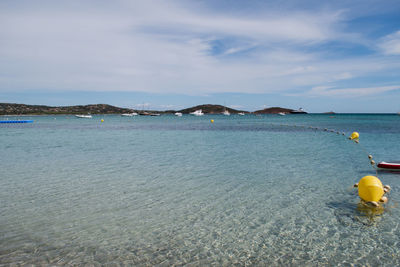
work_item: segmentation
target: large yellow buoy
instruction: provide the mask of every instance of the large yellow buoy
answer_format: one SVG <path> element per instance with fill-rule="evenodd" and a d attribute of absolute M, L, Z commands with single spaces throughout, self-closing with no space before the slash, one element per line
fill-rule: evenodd
<path fill-rule="evenodd" d="M 212 123 L 214 123 L 214 120 L 212 119 L 209 121 Z"/>
<path fill-rule="evenodd" d="M 350 137 L 351 140 L 354 140 L 359 138 L 359 133 L 357 132 L 353 132 Z"/>
<path fill-rule="evenodd" d="M 374 201 L 377 202 L 381 199 L 384 194 L 384 191 L 383 186 L 381 182 L 377 177 L 373 176 L 365 176 L 359 181 L 358 186 L 358 193 L 360 198 L 365 201 L 368 202 Z"/>

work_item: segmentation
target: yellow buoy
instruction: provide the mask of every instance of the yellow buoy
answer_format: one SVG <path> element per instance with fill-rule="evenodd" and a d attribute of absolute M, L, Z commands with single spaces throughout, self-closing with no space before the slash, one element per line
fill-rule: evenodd
<path fill-rule="evenodd" d="M 359 137 L 359 133 L 357 132 L 353 132 L 350 137 L 351 140 L 358 139 Z"/>
<path fill-rule="evenodd" d="M 212 123 L 214 123 L 214 120 L 212 119 L 209 121 Z"/>
<path fill-rule="evenodd" d="M 384 194 L 383 186 L 381 182 L 377 177 L 373 176 L 365 176 L 359 181 L 358 186 L 358 193 L 361 199 L 367 202 L 369 202 L 373 201 L 377 202 L 381 199 Z"/>
<path fill-rule="evenodd" d="M 101 122 L 104 122 L 104 119 L 101 119 Z"/>

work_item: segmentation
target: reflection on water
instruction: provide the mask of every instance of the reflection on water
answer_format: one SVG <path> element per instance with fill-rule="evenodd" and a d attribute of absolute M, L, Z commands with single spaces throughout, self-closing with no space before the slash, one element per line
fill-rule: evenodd
<path fill-rule="evenodd" d="M 385 210 L 385 209 L 384 205 L 380 205 L 376 207 L 371 206 L 364 202 L 365 201 L 359 200 L 361 201 L 357 204 L 357 208 L 358 216 L 355 217 L 361 222 L 362 222 L 366 225 L 372 225 L 380 220 Z"/>

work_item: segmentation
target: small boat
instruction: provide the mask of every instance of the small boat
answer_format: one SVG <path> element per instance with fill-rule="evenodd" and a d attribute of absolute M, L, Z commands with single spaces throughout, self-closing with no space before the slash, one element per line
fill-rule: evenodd
<path fill-rule="evenodd" d="M 282 112 L 279 112 L 278 115 L 285 116 L 286 114 Z"/>
<path fill-rule="evenodd" d="M 180 117 L 183 115 L 181 112 L 177 112 L 173 115 Z"/>
<path fill-rule="evenodd" d="M 1 120 L 0 123 L 33 123 L 33 120 Z"/>
<path fill-rule="evenodd" d="M 382 170 L 399 171 L 400 171 L 400 161 L 387 162 L 383 161 L 379 163 L 378 163 L 377 167 Z"/>
<path fill-rule="evenodd" d="M 133 113 L 127 113 L 121 114 L 121 116 L 130 117 L 136 116 L 139 114 L 135 112 L 131 112 Z"/>
<path fill-rule="evenodd" d="M 224 110 L 224 112 L 222 114 L 226 116 L 230 116 L 230 112 L 228 110 Z"/>
<path fill-rule="evenodd" d="M 190 113 L 191 114 L 197 116 L 203 116 L 204 114 L 202 111 L 202 109 L 198 110 L 195 111 Z"/>
<path fill-rule="evenodd" d="M 243 112 L 239 112 L 238 115 L 243 116 L 246 114 Z"/>
<path fill-rule="evenodd" d="M 78 118 L 92 118 L 92 116 L 90 115 L 74 115 Z"/>
<path fill-rule="evenodd" d="M 297 109 L 299 110 L 294 110 L 289 113 L 296 114 L 307 114 L 307 112 L 306 112 L 301 108 Z"/>

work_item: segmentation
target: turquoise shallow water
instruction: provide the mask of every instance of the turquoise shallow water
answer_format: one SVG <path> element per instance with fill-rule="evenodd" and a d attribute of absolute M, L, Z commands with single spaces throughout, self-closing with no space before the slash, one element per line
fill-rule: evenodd
<path fill-rule="evenodd" d="M 28 125 L 0 125 L 0 265 L 19 264 L 55 265 L 112 264 L 141 265 L 272 265 L 400 265 L 400 173 L 377 173 L 383 183 L 391 185 L 392 189 L 385 213 L 371 218 L 357 208 L 358 196 L 352 185 L 365 175 L 375 174 L 363 149 L 372 154 L 376 161 L 400 159 L 400 115 L 337 115 L 333 118 L 327 115 L 249 116 L 208 116 L 203 117 L 183 116 L 138 117 L 128 118 L 117 116 L 95 116 L 91 119 L 78 119 L 72 116 L 49 116 L 23 117 L 36 121 Z M 332 129 L 349 134 L 356 129 L 360 134 L 360 146 L 335 133 L 309 129 L 308 126 Z"/>

